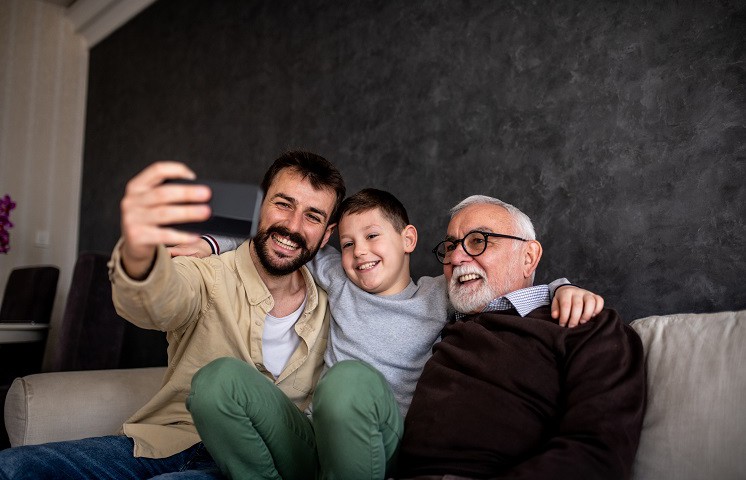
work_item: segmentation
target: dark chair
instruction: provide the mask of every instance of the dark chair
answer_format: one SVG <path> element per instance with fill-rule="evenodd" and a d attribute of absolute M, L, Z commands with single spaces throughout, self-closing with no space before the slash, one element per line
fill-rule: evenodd
<path fill-rule="evenodd" d="M 50 371 L 88 370 L 145 367 L 166 365 L 167 361 L 166 349 L 167 344 L 164 332 L 144 330 L 134 326 L 119 316 L 114 309 L 107 265 L 109 255 L 88 252 L 80 254 L 76 263 L 64 313 L 57 337 L 57 344 L 53 346 L 51 358 Z"/>
<path fill-rule="evenodd" d="M 23 267 L 12 270 L 7 282 L 0 312 L 0 322 L 49 323 L 59 276 L 59 269 L 54 266 L 34 266 L 30 267 Z"/>
<path fill-rule="evenodd" d="M 33 266 L 17 268 L 11 271 L 6 286 L 0 311 L 0 323 L 22 323 L 49 324 L 55 297 L 59 275 L 59 268 L 52 266 Z M 0 385 L 9 385 L 15 377 L 41 372 L 47 330 L 41 330 L 37 340 L 33 341 L 17 343 L 0 343 Z"/>
<path fill-rule="evenodd" d="M 10 272 L 0 308 L 0 323 L 22 323 L 49 324 L 55 297 L 60 270 L 54 266 L 32 266 L 16 268 Z M 42 367 L 47 329 L 39 331 L 38 340 L 18 343 L 0 343 L 0 406 L 4 405 L 7 392 L 14 378 L 40 372 Z M 9 446 L 2 416 L 0 416 L 0 449 Z"/>

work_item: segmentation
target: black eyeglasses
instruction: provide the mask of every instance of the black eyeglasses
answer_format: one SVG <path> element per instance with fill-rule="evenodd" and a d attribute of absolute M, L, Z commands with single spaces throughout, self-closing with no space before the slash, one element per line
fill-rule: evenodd
<path fill-rule="evenodd" d="M 474 257 L 478 256 L 484 253 L 488 244 L 488 237 L 504 238 L 517 240 L 525 242 L 526 239 L 516 236 L 479 231 L 474 231 L 467 233 L 462 239 L 452 240 L 446 240 L 439 243 L 432 251 L 440 263 L 444 265 L 450 264 L 450 256 L 460 243 L 467 255 Z"/>

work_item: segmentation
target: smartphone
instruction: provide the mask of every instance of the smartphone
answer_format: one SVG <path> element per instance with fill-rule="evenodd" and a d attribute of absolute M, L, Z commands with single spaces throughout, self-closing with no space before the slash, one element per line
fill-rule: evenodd
<path fill-rule="evenodd" d="M 212 180 L 203 180 L 169 179 L 165 183 L 208 186 L 212 192 L 212 196 L 208 203 L 212 211 L 211 218 L 202 222 L 172 224 L 168 226 L 178 229 L 200 234 L 213 234 L 237 237 L 252 237 L 256 234 L 263 195 L 262 189 L 258 185 L 247 183 L 236 183 Z"/>

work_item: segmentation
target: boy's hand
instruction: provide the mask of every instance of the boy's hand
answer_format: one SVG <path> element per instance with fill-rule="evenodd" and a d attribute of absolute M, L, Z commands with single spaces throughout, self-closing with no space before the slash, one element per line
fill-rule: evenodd
<path fill-rule="evenodd" d="M 122 265 L 129 276 L 135 279 L 142 279 L 147 276 L 155 256 L 156 246 L 160 244 L 178 244 L 195 242 L 197 235 L 165 227 L 167 224 L 205 221 L 210 215 L 210 207 L 204 203 L 209 200 L 211 193 L 208 187 L 195 185 L 163 184 L 165 179 L 182 178 L 193 179 L 196 175 L 183 164 L 175 162 L 157 162 L 146 168 L 127 183 L 125 194 L 120 204 L 121 212 L 121 231 L 124 242 L 121 247 Z"/>
<path fill-rule="evenodd" d="M 551 308 L 551 314 L 552 318 L 557 319 L 560 326 L 566 326 L 571 328 L 588 321 L 602 310 L 604 305 L 604 300 L 602 297 L 584 289 L 570 285 L 566 285 L 558 288 L 555 293 Z"/>
<path fill-rule="evenodd" d="M 198 240 L 188 243 L 184 243 L 167 248 L 171 256 L 171 257 L 182 256 L 189 256 L 199 258 L 203 258 L 208 257 L 212 254 L 212 250 L 207 241 L 200 237 Z"/>

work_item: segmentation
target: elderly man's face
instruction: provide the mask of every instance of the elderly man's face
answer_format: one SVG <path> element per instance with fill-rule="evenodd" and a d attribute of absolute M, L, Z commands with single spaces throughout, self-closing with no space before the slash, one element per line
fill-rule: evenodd
<path fill-rule="evenodd" d="M 525 263 L 527 243 L 512 239 L 490 237 L 484 254 L 474 257 L 467 255 L 460 243 L 451 255 L 451 263 L 444 266 L 444 272 L 448 285 L 448 291 L 451 302 L 456 310 L 463 313 L 478 313 L 493 299 L 515 290 L 532 285 L 530 277 L 526 277 L 523 267 Z M 452 240 L 461 239 L 470 232 L 477 230 L 487 232 L 513 235 L 517 235 L 513 220 L 508 212 L 498 205 L 484 204 L 476 204 L 466 208 L 453 217 L 448 226 L 447 238 Z"/>

